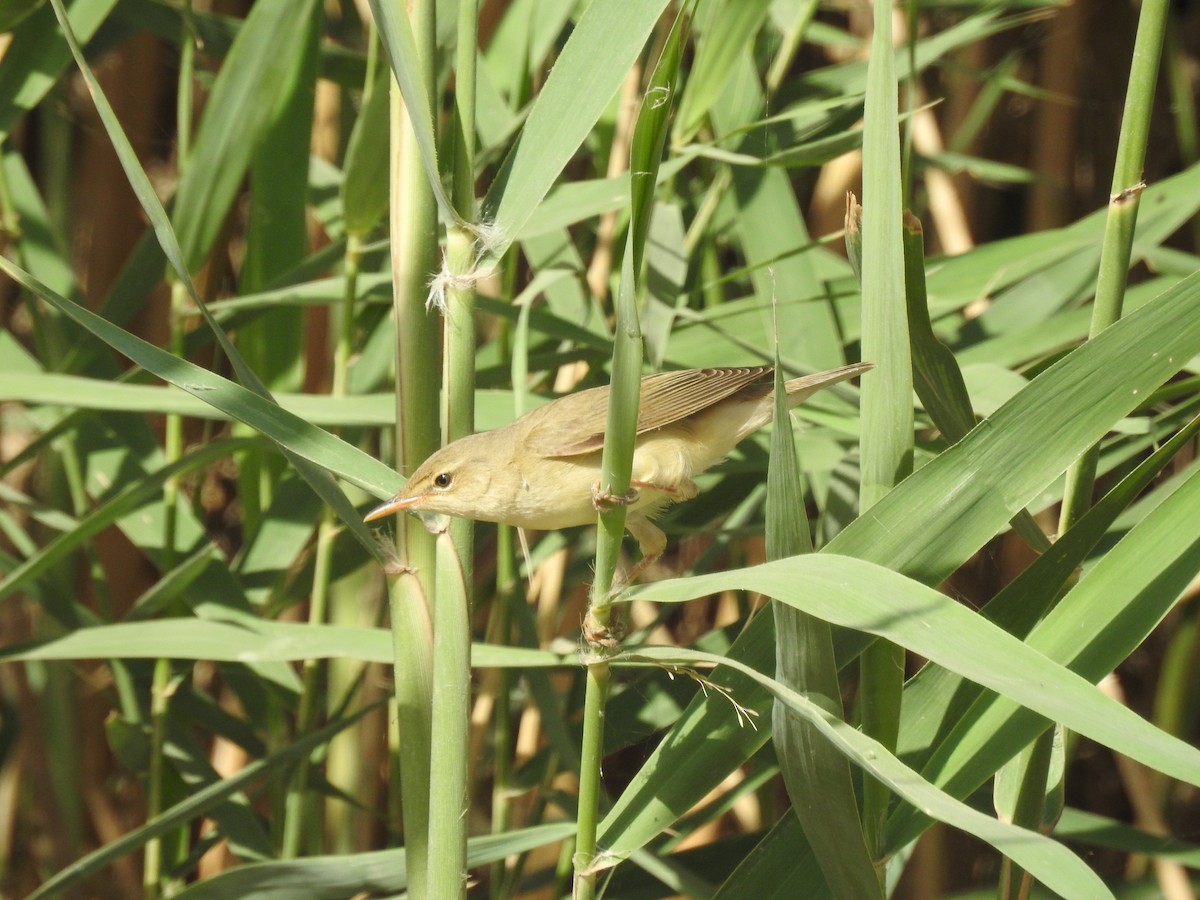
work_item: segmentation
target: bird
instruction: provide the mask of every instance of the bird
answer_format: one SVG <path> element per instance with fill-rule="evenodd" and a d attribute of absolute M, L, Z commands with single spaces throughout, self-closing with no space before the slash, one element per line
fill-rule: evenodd
<path fill-rule="evenodd" d="M 500 523 L 546 532 L 596 522 L 597 511 L 619 504 L 627 506 L 625 529 L 637 540 L 643 557 L 637 572 L 660 557 L 666 548 L 666 535 L 650 519 L 672 503 L 692 499 L 698 492 L 694 478 L 724 459 L 738 443 L 772 419 L 774 393 L 771 366 L 682 369 L 642 376 L 629 494 L 615 497 L 600 487 L 602 449 L 605 437 L 610 386 L 600 386 L 564 396 L 532 410 L 504 427 L 459 438 L 429 456 L 412 474 L 402 491 L 364 516 L 368 523 L 405 510 L 429 520 L 440 515 Z M 820 389 L 857 376 L 873 368 L 872 363 L 856 363 L 785 381 L 788 407 L 793 408 Z"/>

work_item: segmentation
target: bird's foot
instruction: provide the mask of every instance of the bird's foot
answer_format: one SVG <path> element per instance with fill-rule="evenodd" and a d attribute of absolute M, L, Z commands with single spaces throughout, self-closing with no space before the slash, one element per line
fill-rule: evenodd
<path fill-rule="evenodd" d="M 638 489 L 632 487 L 625 495 L 617 495 L 602 489 L 599 480 L 592 485 L 592 502 L 595 509 L 599 512 L 607 512 L 619 506 L 630 506 L 640 497 Z"/>

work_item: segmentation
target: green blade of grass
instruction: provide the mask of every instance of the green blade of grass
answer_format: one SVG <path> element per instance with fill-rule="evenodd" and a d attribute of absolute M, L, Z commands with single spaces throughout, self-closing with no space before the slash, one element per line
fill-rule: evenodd
<path fill-rule="evenodd" d="M 1200 504 L 1200 474 L 1194 474 L 1118 543 L 1054 608 L 1026 639 L 1027 646 L 1060 662 L 1090 681 L 1098 681 L 1139 644 L 1161 620 L 1200 569 L 1200 539 L 1196 538 Z M 969 790 L 991 774 L 997 753 L 1016 748 L 1045 730 L 1045 722 L 1014 707 L 1009 697 L 981 696 L 954 724 L 924 768 L 929 777 L 958 791 Z M 914 815 L 912 810 L 901 810 L 888 830 L 911 835 Z M 1050 717 L 1082 733 L 1081 724 Z M 1162 761 L 1146 764 L 1161 769 Z"/>
<path fill-rule="evenodd" d="M 125 331 L 49 290 L 5 259 L 0 258 L 0 269 L 18 282 L 143 368 L 257 430 L 294 456 L 310 461 L 381 497 L 394 496 L 403 483 L 403 479 L 388 467 L 354 447 L 242 387 L 198 366 L 185 361 Z M 361 526 L 361 519 L 352 509 L 346 516 L 348 527 Z M 364 546 L 375 546 L 364 527 L 361 535 Z M 338 494 L 349 507 L 339 489 Z"/>
<path fill-rule="evenodd" d="M 879 880 L 867 847 L 848 761 L 807 717 L 794 715 L 787 703 L 777 698 L 772 709 L 774 747 L 792 805 L 834 897 L 880 897 Z M 828 623 L 773 599 L 775 623 L 775 680 L 838 719 L 844 719 L 837 665 Z M 768 561 L 813 552 L 781 367 L 777 358 L 774 376 L 774 411 L 767 485 L 766 536 Z"/>
<path fill-rule="evenodd" d="M 229 662 L 291 662 L 307 659 L 340 658 L 390 664 L 393 654 L 390 633 L 387 629 L 268 621 L 246 613 L 239 613 L 226 609 L 220 619 L 178 618 L 125 622 L 79 628 L 58 637 L 0 648 L 0 661 L 115 659 L 154 659 L 164 655 L 172 659 Z M 578 656 L 528 648 L 476 643 L 472 648 L 471 657 L 474 668 L 502 667 L 539 669 L 577 666 Z"/>
<path fill-rule="evenodd" d="M 1052 839 L 996 820 L 947 795 L 906 767 L 882 745 L 830 713 L 807 697 L 782 685 L 751 667 L 719 656 L 672 648 L 643 648 L 635 653 L 624 654 L 617 660 L 654 665 L 692 666 L 698 663 L 732 666 L 765 688 L 774 696 L 813 725 L 832 746 L 910 802 L 925 808 L 940 819 L 987 842 L 1007 856 L 1017 860 L 1047 885 L 1063 896 L 1080 900 L 1113 896 L 1105 884 L 1083 861 Z M 809 560 L 821 559 L 822 555 L 810 555 Z"/>
<path fill-rule="evenodd" d="M 904 208 L 899 131 L 898 88 L 894 63 L 891 4 L 885 0 L 873 3 L 873 24 L 864 111 L 862 242 L 862 354 L 877 367 L 862 378 L 859 515 L 870 515 L 872 508 L 912 471 L 914 449 L 913 368 L 908 328 L 902 216 Z M 863 730 L 894 752 L 899 728 L 905 659 L 904 650 L 877 641 L 865 650 L 860 663 L 858 714 Z M 879 856 L 881 835 L 891 797 L 886 787 L 870 779 L 863 783 L 863 824 L 870 851 Z"/>
<path fill-rule="evenodd" d="M 656 583 L 632 589 L 627 598 L 676 603 L 725 590 L 756 590 L 839 626 L 887 638 L 1004 696 L 1000 706 L 1019 704 L 1188 783 L 1200 783 L 1200 750 L 1166 734 L 1101 692 L 1083 678 L 1051 660 L 1062 657 L 1063 646 L 1032 638 L 1030 647 L 939 592 L 867 561 L 823 553 L 791 558 L 746 569 Z M 1180 561 L 1184 566 L 1190 561 L 1186 552 Z"/>
<path fill-rule="evenodd" d="M 1039 557 L 981 610 L 982 614 L 1014 636 L 1024 638 L 1033 628 L 1094 547 L 1102 540 L 1117 518 L 1160 474 L 1180 450 L 1200 432 L 1200 419 L 1195 419 L 1148 458 L 1114 488 L 1068 533 L 1055 542 L 1052 552 Z M 980 692 L 955 674 L 939 667 L 926 667 L 909 681 L 905 689 L 904 704 L 908 712 L 903 720 L 899 743 L 901 753 L 910 765 L 924 764 L 935 745 L 944 743 L 946 734 Z"/>
<path fill-rule="evenodd" d="M 222 900 L 236 896 L 241 900 L 273 900 L 282 896 L 304 897 L 308 900 L 340 900 L 360 893 L 393 894 L 408 887 L 405 850 L 398 849 L 334 856 L 321 856 L 284 862 L 266 862 L 240 866 L 191 886 L 177 896 L 182 900 Z M 476 837 L 469 840 L 465 860 L 468 867 L 482 866 L 510 855 L 518 854 L 562 840 L 570 834 L 571 823 L 553 823 L 510 831 L 502 835 Z"/>
<path fill-rule="evenodd" d="M 585 9 L 535 101 L 517 144 L 506 158 L 482 204 L 482 218 L 496 227 L 497 238 L 486 247 L 489 259 L 498 260 L 550 189 L 610 101 L 629 70 L 666 5 L 666 0 L 655 0 L 631 5 L 623 0 L 596 0 Z"/>
<path fill-rule="evenodd" d="M 886 565 L 925 584 L 938 584 L 1006 524 L 1016 511 L 1027 505 L 1087 447 L 1200 350 L 1200 319 L 1188 312 L 1200 296 L 1200 274 L 1184 280 L 1042 374 L 960 442 L 908 478 L 871 511 L 851 524 L 824 549 Z M 737 728 L 735 717 L 719 699 L 697 700 L 613 808 L 601 828 L 600 839 L 618 853 L 643 844 L 701 798 L 765 741 L 766 735 Z M 771 665 L 770 621 L 762 615 L 747 627 L 731 654 L 761 669 Z M 868 641 L 858 634 L 842 634 L 835 641 L 841 663 L 857 655 Z M 652 773 L 672 772 L 670 783 Z"/>

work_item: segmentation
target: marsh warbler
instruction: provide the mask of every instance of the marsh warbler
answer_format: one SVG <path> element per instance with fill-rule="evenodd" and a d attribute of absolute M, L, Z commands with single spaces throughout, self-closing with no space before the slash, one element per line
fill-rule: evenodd
<path fill-rule="evenodd" d="M 626 528 L 639 543 L 645 564 L 661 555 L 666 545 L 666 535 L 649 520 L 669 504 L 696 496 L 695 477 L 723 459 L 743 439 L 772 419 L 773 400 L 772 367 L 751 367 L 691 369 L 642 377 L 630 493 L 617 499 L 600 491 L 601 457 L 607 421 L 609 386 L 592 388 L 554 400 L 497 429 L 458 439 L 431 455 L 412 475 L 400 493 L 365 516 L 368 522 L 405 510 L 420 515 L 438 514 L 502 523 L 542 531 L 595 523 L 597 510 L 614 501 L 627 505 Z M 785 381 L 789 409 L 822 388 L 857 376 L 873 367 L 863 362 Z"/>

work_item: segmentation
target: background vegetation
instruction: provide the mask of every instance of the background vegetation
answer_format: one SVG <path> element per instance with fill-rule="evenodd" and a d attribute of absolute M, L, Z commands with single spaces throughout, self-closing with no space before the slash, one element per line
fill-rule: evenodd
<path fill-rule="evenodd" d="M 1198 642 L 1200 326 L 1195 10 L 1158 3 L 833 5 L 794 0 L 706 0 L 684 15 L 667 0 L 510 0 L 397 4 L 278 0 L 208 5 L 148 0 L 77 0 L 67 5 L 78 52 L 73 58 L 54 3 L 0 4 L 8 32 L 0 69 L 0 200 L 6 248 L 0 291 L 0 890 L 7 896 L 452 897 L 466 867 L 471 896 L 612 896 L 1022 895 L 1024 869 L 1064 896 L 1191 896 L 1200 857 Z M 360 516 L 407 472 L 447 436 L 499 425 L 553 394 L 663 368 L 771 363 L 798 374 L 866 357 L 879 371 L 815 398 L 703 479 L 701 496 L 667 515 L 668 553 L 618 604 L 588 588 L 611 577 L 619 523 L 521 538 L 505 527 L 460 525 L 437 541 L 410 519 L 373 536 Z M 598 607 L 628 628 L 618 647 L 582 646 L 581 621 Z M 436 274 L 445 312 L 424 306 Z"/>

